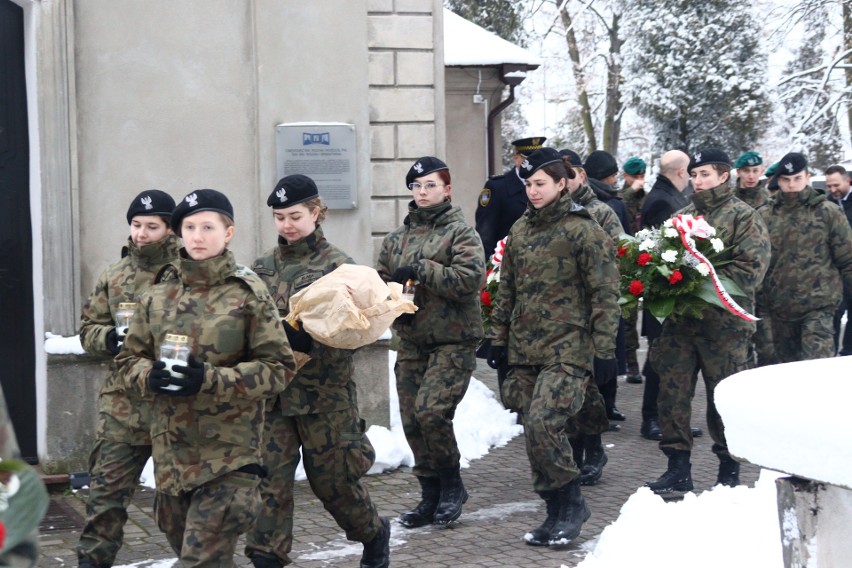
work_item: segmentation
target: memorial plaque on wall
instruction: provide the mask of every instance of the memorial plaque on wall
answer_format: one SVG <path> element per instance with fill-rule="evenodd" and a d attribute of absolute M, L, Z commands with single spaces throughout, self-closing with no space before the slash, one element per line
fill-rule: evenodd
<path fill-rule="evenodd" d="M 331 209 L 351 209 L 357 207 L 355 128 L 354 124 L 306 122 L 280 124 L 276 126 L 276 145 L 277 171 L 279 179 L 287 175 L 302 174 L 312 178 L 316 183 L 323 202 Z"/>

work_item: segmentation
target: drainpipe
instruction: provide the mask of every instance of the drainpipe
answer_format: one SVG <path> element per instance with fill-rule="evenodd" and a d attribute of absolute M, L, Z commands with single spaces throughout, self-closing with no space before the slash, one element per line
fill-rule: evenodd
<path fill-rule="evenodd" d="M 494 124 L 500 113 L 514 101 L 514 88 L 524 80 L 528 69 L 528 65 L 504 64 L 501 68 L 500 78 L 502 82 L 510 87 L 509 96 L 492 109 L 488 116 L 487 123 L 487 138 L 486 142 L 488 162 L 488 170 L 489 176 L 495 174 L 494 168 L 495 156 L 498 147 L 495 143 L 495 139 Z"/>

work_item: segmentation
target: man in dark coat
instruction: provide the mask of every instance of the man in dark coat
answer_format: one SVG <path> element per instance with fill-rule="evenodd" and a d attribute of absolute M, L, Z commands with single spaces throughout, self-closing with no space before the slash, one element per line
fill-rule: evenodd
<path fill-rule="evenodd" d="M 663 154 L 660 161 L 660 171 L 652 188 L 644 200 L 640 215 L 641 224 L 644 229 L 659 227 L 677 211 L 689 204 L 689 200 L 684 194 L 689 179 L 687 171 L 689 156 L 682 151 L 672 150 Z M 649 355 L 642 370 L 646 380 L 643 395 L 641 435 L 649 440 L 659 440 L 663 437 L 660 428 L 657 401 L 660 385 L 660 378 L 650 362 L 650 353 L 654 340 L 660 336 L 662 325 L 648 310 L 644 310 L 642 321 L 642 335 L 648 338 L 649 347 L 648 351 Z"/>
<path fill-rule="evenodd" d="M 532 152 L 542 147 L 546 137 L 533 137 L 515 140 L 511 143 L 515 148 L 514 167 L 500 175 L 490 177 L 480 194 L 475 215 L 476 229 L 483 243 L 486 261 L 493 255 L 497 243 L 508 234 L 510 228 L 526 210 L 528 202 L 524 183 L 519 174 L 518 169 L 522 161 Z"/>
<path fill-rule="evenodd" d="M 825 169 L 826 188 L 829 194 L 829 199 L 841 206 L 850 225 L 852 225 L 852 191 L 852 179 L 843 166 L 835 165 Z M 852 306 L 852 290 L 844 290 L 843 300 L 835 315 L 833 323 L 835 332 L 835 348 L 840 347 L 839 355 L 852 355 L 852 334 L 849 330 L 849 323 L 843 337 L 842 346 L 840 340 L 840 332 L 843 313 L 847 313 L 847 322 L 849 321 L 849 311 Z"/>

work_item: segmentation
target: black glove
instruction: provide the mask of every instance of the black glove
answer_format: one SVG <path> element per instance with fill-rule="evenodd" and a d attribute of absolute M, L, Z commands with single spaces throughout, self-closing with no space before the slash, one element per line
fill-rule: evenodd
<path fill-rule="evenodd" d="M 172 396 L 192 396 L 199 392 L 204 380 L 204 365 L 196 360 L 191 354 L 190 356 L 187 365 L 173 365 L 173 371 L 185 375 L 185 378 L 171 378 L 171 385 L 183 387 L 179 390 L 169 391 Z"/>
<path fill-rule="evenodd" d="M 395 323 L 405 325 L 410 325 L 414 321 L 415 313 L 402 313 L 395 319 Z"/>
<path fill-rule="evenodd" d="M 159 394 L 166 394 L 170 395 L 174 392 L 165 388 L 171 384 L 171 375 L 169 371 L 165 369 L 165 362 L 158 360 L 153 362 L 152 370 L 149 373 L 147 381 L 148 387 L 152 392 Z"/>
<path fill-rule="evenodd" d="M 409 279 L 416 280 L 417 273 L 416 269 L 412 266 L 403 266 L 395 270 L 391 277 L 391 281 L 394 282 L 399 283 L 404 285 Z"/>
<path fill-rule="evenodd" d="M 600 386 L 604 385 L 617 378 L 618 370 L 617 359 L 601 359 L 597 357 L 594 357 L 593 368 L 594 378 L 597 385 Z"/>
<path fill-rule="evenodd" d="M 283 320 L 283 323 L 285 330 L 291 349 L 304 353 L 310 353 L 313 341 L 311 336 L 303 329 L 296 329 L 285 320 Z"/>
<path fill-rule="evenodd" d="M 120 339 L 117 333 L 117 330 L 114 328 L 108 332 L 105 339 L 107 348 L 112 355 L 116 355 L 120 352 L 120 347 L 118 343 Z M 124 340 L 122 335 L 121 340 Z"/>
<path fill-rule="evenodd" d="M 508 351 L 506 346 L 498 346 L 492 345 L 489 351 L 487 362 L 488 366 L 493 369 L 497 369 L 502 365 L 508 363 Z"/>

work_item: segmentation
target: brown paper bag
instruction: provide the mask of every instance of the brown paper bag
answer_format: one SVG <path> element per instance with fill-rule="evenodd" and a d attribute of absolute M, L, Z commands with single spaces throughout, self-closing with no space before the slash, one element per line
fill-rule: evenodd
<path fill-rule="evenodd" d="M 376 341 L 399 315 L 406 313 L 414 313 L 417 309 L 413 302 L 401 298 L 402 285 L 397 283 L 384 283 L 375 269 L 366 266 L 346 264 L 319 279 L 290 298 L 288 320 L 301 322 L 302 326 L 316 341 L 335 348 L 355 349 Z"/>

